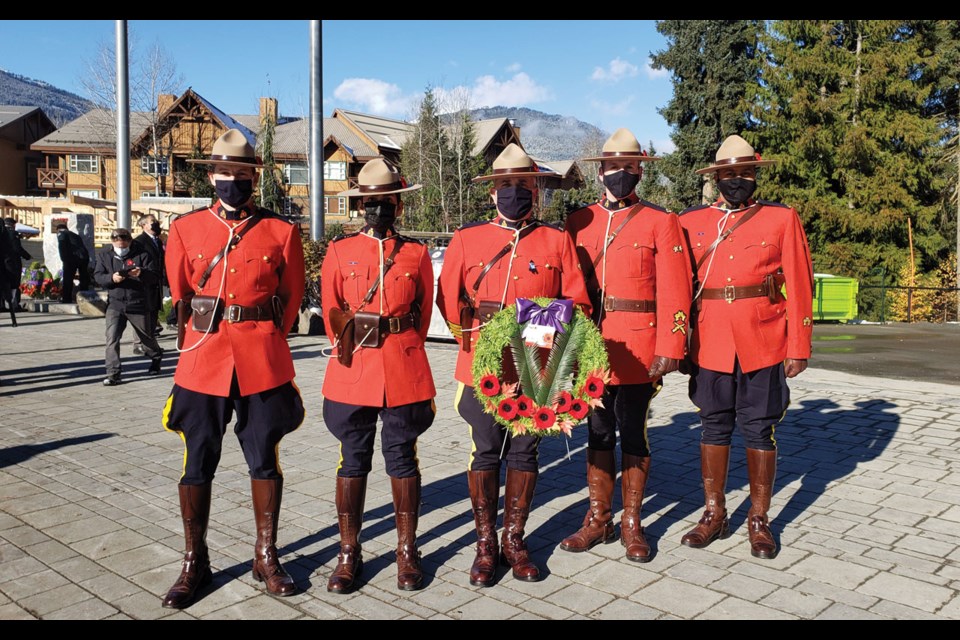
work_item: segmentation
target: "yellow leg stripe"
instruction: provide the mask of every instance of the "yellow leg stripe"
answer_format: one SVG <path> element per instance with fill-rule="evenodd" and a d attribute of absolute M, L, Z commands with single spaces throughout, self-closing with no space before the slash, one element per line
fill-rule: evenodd
<path fill-rule="evenodd" d="M 185 474 L 188 452 L 185 437 L 182 431 L 173 430 L 169 428 L 169 417 L 172 406 L 173 395 L 172 391 L 165 404 L 162 416 L 162 425 L 165 430 L 175 433 L 181 438 L 184 448 L 180 480 Z"/>
<path fill-rule="evenodd" d="M 342 443 L 338 443 L 338 453 L 339 457 L 337 466 L 336 471 L 338 476 L 338 472 L 342 469 L 343 458 L 342 449 Z"/>
<path fill-rule="evenodd" d="M 467 469 L 468 471 L 472 468 L 472 464 L 474 460 L 476 449 L 472 433 L 472 426 L 467 422 L 469 438 L 470 436 L 471 449 L 468 461 Z M 459 414 L 458 407 L 466 386 L 463 382 L 459 382 L 455 396 L 454 405 L 454 409 Z"/>

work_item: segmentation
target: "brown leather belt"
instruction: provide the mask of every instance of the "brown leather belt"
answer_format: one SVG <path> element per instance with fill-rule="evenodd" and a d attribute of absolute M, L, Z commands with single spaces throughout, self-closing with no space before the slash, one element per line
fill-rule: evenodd
<path fill-rule="evenodd" d="M 243 305 L 228 305 L 224 311 L 224 317 L 229 323 L 233 323 L 246 321 L 273 320 L 273 311 L 271 305 L 241 306 Z"/>
<path fill-rule="evenodd" d="M 613 296 L 605 296 L 603 300 L 603 308 L 605 312 L 617 311 L 621 311 L 647 313 L 652 313 L 656 311 L 656 302 L 653 300 L 641 300 L 621 298 L 617 298 Z"/>
<path fill-rule="evenodd" d="M 730 303 L 737 299 L 763 297 L 770 297 L 770 287 L 767 280 L 756 285 L 738 286 L 728 285 L 721 288 L 705 288 L 702 292 L 700 297 L 703 299 L 712 299 L 725 300 Z M 779 294 L 779 287 L 773 292 Z"/>
<path fill-rule="evenodd" d="M 384 333 L 389 333 L 396 334 L 416 327 L 417 322 L 415 314 L 411 312 L 402 316 L 398 316 L 392 317 L 382 316 L 380 320 L 380 331 Z"/>

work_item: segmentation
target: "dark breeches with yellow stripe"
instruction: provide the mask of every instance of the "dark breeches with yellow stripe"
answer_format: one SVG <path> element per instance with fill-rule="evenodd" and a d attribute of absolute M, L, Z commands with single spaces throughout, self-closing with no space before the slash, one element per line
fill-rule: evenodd
<path fill-rule="evenodd" d="M 279 443 L 285 435 L 297 429 L 303 421 L 305 413 L 301 396 L 295 384 L 291 381 L 272 389 L 241 397 L 235 374 L 229 396 L 225 397 L 211 395 L 190 390 L 175 384 L 167 401 L 163 418 L 163 428 L 179 433 L 185 444 L 183 468 L 180 484 L 197 485 L 212 482 L 220 460 L 226 427 L 236 415 L 234 431 L 239 441 L 252 479 L 277 479 L 282 477 L 278 454 Z"/>

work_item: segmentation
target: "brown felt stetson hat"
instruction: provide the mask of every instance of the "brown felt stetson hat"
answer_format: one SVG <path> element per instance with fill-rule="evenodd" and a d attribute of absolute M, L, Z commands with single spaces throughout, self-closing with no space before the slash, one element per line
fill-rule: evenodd
<path fill-rule="evenodd" d="M 494 161 L 492 166 L 493 170 L 491 174 L 479 176 L 472 179 L 472 183 L 504 177 L 524 177 L 528 176 L 539 177 L 560 177 L 558 173 L 551 171 L 540 171 L 535 162 L 515 143 L 510 143 L 498 156 Z"/>
<path fill-rule="evenodd" d="M 716 153 L 715 163 L 705 168 L 694 171 L 701 175 L 715 172 L 724 168 L 733 168 L 745 166 L 764 166 L 774 164 L 772 160 L 762 160 L 760 154 L 755 152 L 754 148 L 744 139 L 738 135 L 731 135 L 726 138 Z"/>
<path fill-rule="evenodd" d="M 188 159 L 187 163 L 200 164 L 242 166 L 254 168 L 262 168 L 263 164 L 258 159 L 254 149 L 244 134 L 237 129 L 229 129 L 215 141 L 210 157 L 206 159 Z"/>
<path fill-rule="evenodd" d="M 638 141 L 632 132 L 625 128 L 620 128 L 611 135 L 604 144 L 600 156 L 584 158 L 583 161 L 594 161 L 601 162 L 605 160 L 621 159 L 647 161 L 661 160 L 660 158 L 651 156 L 642 150 Z"/>
<path fill-rule="evenodd" d="M 395 194 L 418 190 L 422 187 L 418 184 L 408 186 L 396 168 L 384 158 L 374 158 L 366 163 L 361 169 L 357 176 L 358 188 L 340 192 L 338 196 L 366 196 Z"/>

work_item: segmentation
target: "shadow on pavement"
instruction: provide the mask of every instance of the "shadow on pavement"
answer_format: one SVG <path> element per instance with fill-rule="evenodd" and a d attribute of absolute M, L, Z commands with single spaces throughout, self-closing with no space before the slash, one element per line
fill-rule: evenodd
<path fill-rule="evenodd" d="M 63 439 L 39 444 L 21 445 L 0 449 L 0 468 L 12 466 L 25 461 L 39 454 L 63 448 L 92 442 L 117 436 L 116 434 L 104 433 Z"/>

